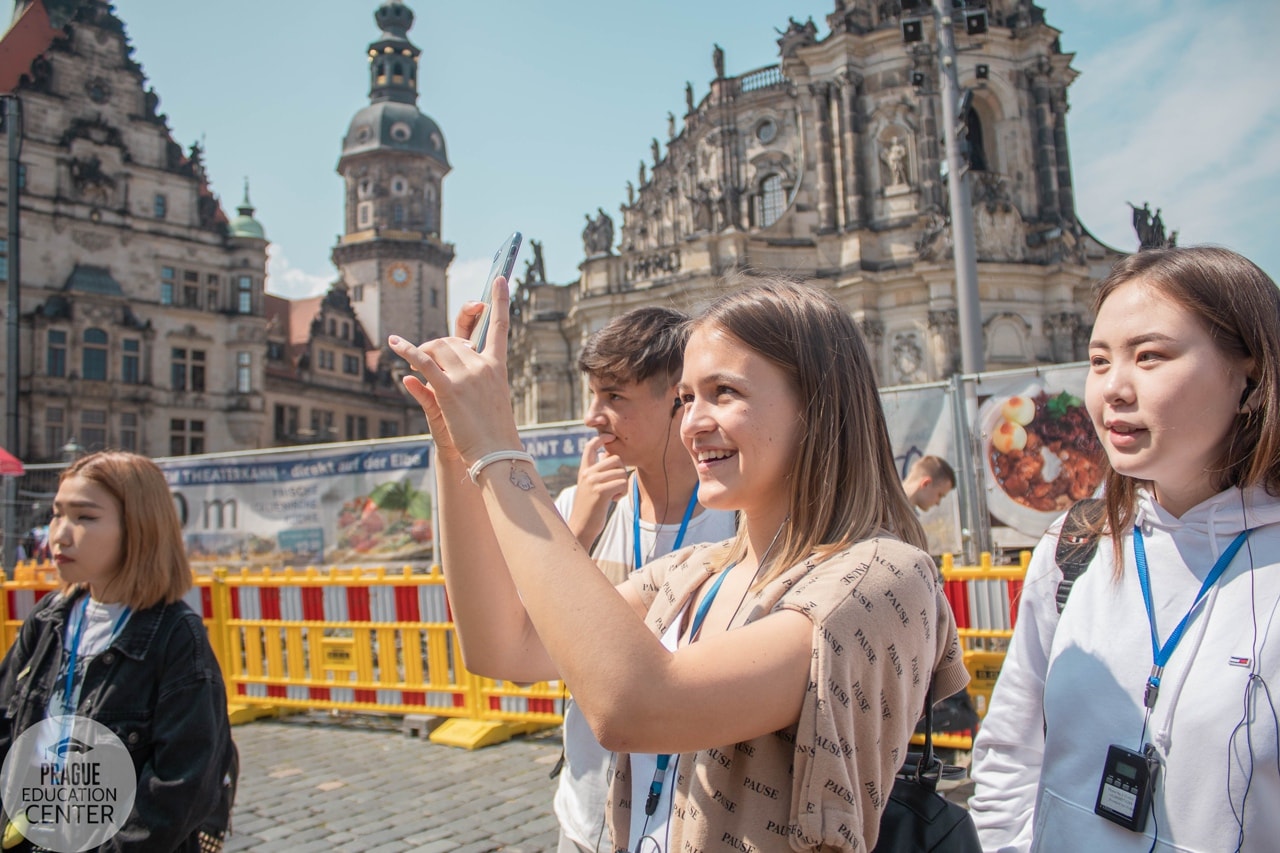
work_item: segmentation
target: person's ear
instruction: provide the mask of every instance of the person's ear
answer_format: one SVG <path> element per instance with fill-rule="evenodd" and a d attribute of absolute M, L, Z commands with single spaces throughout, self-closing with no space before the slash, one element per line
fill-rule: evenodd
<path fill-rule="evenodd" d="M 928 488 L 932 485 L 933 481 L 931 476 L 926 475 L 919 480 L 919 488 L 924 489 Z"/>
<path fill-rule="evenodd" d="M 1257 398 L 1259 388 L 1257 383 L 1251 378 L 1246 378 L 1245 386 L 1241 396 L 1238 412 L 1242 414 L 1248 414 L 1252 412 L 1256 409 L 1258 402 Z"/>

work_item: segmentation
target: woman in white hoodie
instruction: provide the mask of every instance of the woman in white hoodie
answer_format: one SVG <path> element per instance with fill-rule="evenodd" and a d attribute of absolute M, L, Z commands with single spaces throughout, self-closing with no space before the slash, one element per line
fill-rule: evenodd
<path fill-rule="evenodd" d="M 1096 290 L 1086 403 L 1110 464 L 1104 491 L 1105 515 L 1094 532 L 1103 538 L 1088 568 L 1074 583 L 1060 616 L 1055 598 L 1062 575 L 1055 558 L 1060 522 L 1045 535 L 1030 563 L 1013 641 L 974 751 L 975 794 L 969 803 L 987 851 L 1274 850 L 1280 838 L 1280 729 L 1275 704 L 1280 698 L 1280 440 L 1280 293 L 1271 279 L 1247 259 L 1223 248 L 1186 248 L 1140 252 L 1121 261 Z"/>

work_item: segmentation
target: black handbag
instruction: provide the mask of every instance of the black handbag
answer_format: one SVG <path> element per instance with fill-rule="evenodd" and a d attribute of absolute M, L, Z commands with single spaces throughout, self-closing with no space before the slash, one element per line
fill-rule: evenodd
<path fill-rule="evenodd" d="M 983 853 L 973 820 L 966 808 L 948 800 L 937 792 L 938 781 L 956 772 L 963 774 L 963 769 L 947 767 L 934 755 L 932 740 L 934 695 L 931 683 L 926 697 L 924 752 L 910 754 L 895 778 L 892 790 L 881 818 L 879 836 L 872 853 Z"/>

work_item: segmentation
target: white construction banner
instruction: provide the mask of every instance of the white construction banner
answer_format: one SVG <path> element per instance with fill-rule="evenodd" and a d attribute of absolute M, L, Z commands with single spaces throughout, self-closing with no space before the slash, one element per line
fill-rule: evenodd
<path fill-rule="evenodd" d="M 389 563 L 430 563 L 435 556 L 429 438 L 357 445 L 326 445 L 249 455 L 158 460 L 173 493 L 182 523 L 187 551 L 194 565 L 227 566 L 385 565 Z"/>

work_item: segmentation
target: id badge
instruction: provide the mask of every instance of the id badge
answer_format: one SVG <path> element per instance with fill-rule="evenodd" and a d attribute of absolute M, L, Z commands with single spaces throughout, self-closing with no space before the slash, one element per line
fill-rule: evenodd
<path fill-rule="evenodd" d="M 1140 753 L 1118 745 L 1110 745 L 1106 759 L 1094 811 L 1098 815 L 1134 832 L 1143 833 L 1149 812 L 1160 765 L 1154 745 L 1146 744 Z"/>

